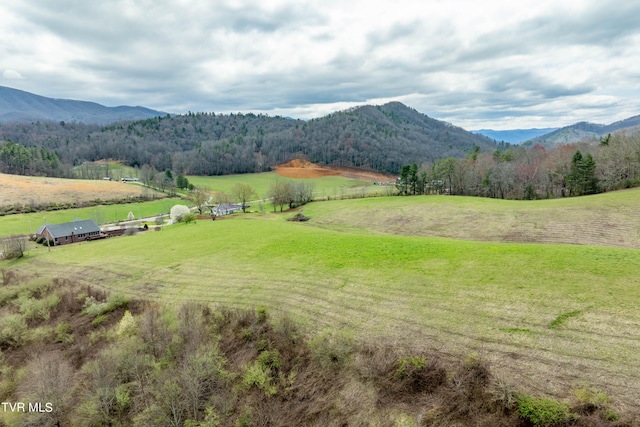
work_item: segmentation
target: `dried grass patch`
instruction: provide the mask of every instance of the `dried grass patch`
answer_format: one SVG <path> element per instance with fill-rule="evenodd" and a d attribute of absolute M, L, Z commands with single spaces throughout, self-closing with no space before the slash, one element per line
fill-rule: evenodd
<path fill-rule="evenodd" d="M 78 205 L 98 199 L 104 201 L 141 197 L 150 190 L 140 186 L 127 184 L 115 181 L 87 180 L 78 180 L 42 177 L 34 177 L 4 174 L 0 174 L 0 187 L 2 191 L 0 195 L 0 207 L 12 206 L 19 204 L 32 206 L 37 205 L 44 206 L 59 203 L 74 203 Z"/>

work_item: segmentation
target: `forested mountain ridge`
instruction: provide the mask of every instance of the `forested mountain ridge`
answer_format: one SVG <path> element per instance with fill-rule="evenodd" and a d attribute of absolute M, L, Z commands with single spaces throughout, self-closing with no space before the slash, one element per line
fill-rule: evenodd
<path fill-rule="evenodd" d="M 150 165 L 159 170 L 170 169 L 187 174 L 208 175 L 260 172 L 297 157 L 302 157 L 319 164 L 358 167 L 395 173 L 407 162 L 428 162 L 447 157 L 464 157 L 478 146 L 481 151 L 494 151 L 497 145 L 488 138 L 431 118 L 398 102 L 393 102 L 380 106 L 363 106 L 330 114 L 324 117 L 306 121 L 252 114 L 189 113 L 185 115 L 156 117 L 132 122 L 120 122 L 106 126 L 47 122 L 27 123 L 7 123 L 0 125 L 0 141 L 11 141 L 27 147 L 42 147 L 56 154 L 63 163 L 76 165 L 82 162 L 108 158 L 121 160 L 132 166 Z"/>
<path fill-rule="evenodd" d="M 555 131 L 536 137 L 524 143 L 527 146 L 532 146 L 538 144 L 549 147 L 561 144 L 572 144 L 582 142 L 597 141 L 609 134 L 622 130 L 632 130 L 640 125 L 640 114 L 608 125 L 598 124 L 587 122 L 581 122 L 555 130 Z"/>
<path fill-rule="evenodd" d="M 7 87 L 0 86 L 0 123 L 13 122 L 60 121 L 71 122 L 80 122 L 90 124 L 106 124 L 123 120 L 136 120 L 165 115 L 166 113 L 138 106 L 134 107 L 128 106 L 108 107 L 92 102 L 63 99 L 54 99 Z"/>

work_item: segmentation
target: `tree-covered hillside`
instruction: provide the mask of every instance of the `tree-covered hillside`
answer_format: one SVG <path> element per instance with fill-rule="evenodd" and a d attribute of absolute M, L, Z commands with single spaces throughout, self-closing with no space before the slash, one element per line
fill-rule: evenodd
<path fill-rule="evenodd" d="M 130 122 L 122 122 L 102 127 L 77 123 L 48 122 L 1 124 L 0 129 L 0 141 L 11 141 L 27 147 L 42 147 L 55 153 L 63 163 L 71 165 L 108 158 L 121 160 L 132 166 L 150 165 L 159 170 L 169 169 L 188 174 L 213 175 L 267 171 L 274 165 L 299 157 L 321 164 L 360 167 L 395 173 L 407 162 L 427 162 L 446 157 L 463 157 L 477 146 L 483 151 L 493 151 L 496 147 L 491 140 L 426 116 L 398 102 L 379 106 L 365 106 L 334 113 L 321 118 L 305 121 L 251 114 L 190 113 L 185 115 L 160 117 Z"/>

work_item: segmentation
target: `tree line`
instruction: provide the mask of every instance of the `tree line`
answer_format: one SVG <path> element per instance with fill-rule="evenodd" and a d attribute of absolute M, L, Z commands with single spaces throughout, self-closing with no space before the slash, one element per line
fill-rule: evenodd
<path fill-rule="evenodd" d="M 26 148 L 41 147 L 56 154 L 63 164 L 72 167 L 102 159 L 117 159 L 130 166 L 148 165 L 160 171 L 168 169 L 187 175 L 218 175 L 269 171 L 272 166 L 301 157 L 318 164 L 357 167 L 395 173 L 403 163 L 413 160 L 427 162 L 446 157 L 463 157 L 477 145 L 486 151 L 495 149 L 495 143 L 487 138 L 428 117 L 400 103 L 392 103 L 382 106 L 364 106 L 307 121 L 251 114 L 192 113 L 176 116 L 168 116 L 103 126 L 51 122 L 21 123 L 5 123 L 0 126 L 0 141 L 11 141 Z"/>
<path fill-rule="evenodd" d="M 57 154 L 48 150 L 42 146 L 38 147 L 28 147 L 12 142 L 0 143 L 0 172 L 11 174 L 41 176 L 64 177 L 70 176 L 70 170 L 60 160 Z"/>
<path fill-rule="evenodd" d="M 420 165 L 416 162 L 404 165 L 399 169 L 400 176 L 397 187 L 400 195 L 427 194 L 442 194 L 467 195 L 509 199 L 534 199 L 584 195 L 625 188 L 640 186 L 640 133 L 627 132 L 609 135 L 598 144 L 561 145 L 550 149 L 537 144 L 531 148 L 512 146 L 489 153 L 483 153 L 476 149 L 464 158 L 449 157 Z"/>

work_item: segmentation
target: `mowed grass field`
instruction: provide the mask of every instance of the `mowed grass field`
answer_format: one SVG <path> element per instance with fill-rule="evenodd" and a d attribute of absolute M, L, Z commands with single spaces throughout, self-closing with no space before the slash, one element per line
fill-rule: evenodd
<path fill-rule="evenodd" d="M 215 192 L 224 192 L 231 193 L 233 186 L 238 183 L 244 183 L 252 186 L 256 193 L 255 200 L 267 198 L 269 187 L 276 181 L 310 184 L 314 186 L 314 194 L 316 198 L 321 199 L 330 198 L 334 199 L 354 196 L 359 196 L 363 194 L 382 193 L 385 188 L 373 185 L 373 181 L 366 181 L 337 175 L 314 178 L 291 178 L 281 176 L 274 172 L 265 172 L 263 173 L 217 176 L 187 176 L 189 182 L 200 188 L 206 188 Z"/>
<path fill-rule="evenodd" d="M 313 331 L 340 328 L 350 329 L 357 338 L 398 343 L 409 342 L 459 358 L 475 352 L 488 361 L 497 375 L 529 391 L 567 397 L 572 386 L 589 385 L 605 391 L 619 408 L 640 409 L 640 251 L 628 247 L 474 241 L 429 236 L 423 229 L 434 209 L 450 212 L 449 222 L 439 227 L 452 233 L 474 219 L 474 228 L 499 229 L 500 224 L 513 216 L 512 232 L 518 218 L 588 218 L 591 210 L 619 215 L 618 221 L 635 208 L 639 193 L 634 190 L 583 198 L 525 203 L 451 197 L 411 197 L 319 202 L 304 207 L 311 220 L 305 223 L 285 222 L 286 215 L 241 215 L 235 219 L 174 226 L 158 232 L 58 247 L 49 252 L 44 248 L 32 249 L 24 259 L 3 263 L 2 267 L 28 274 L 51 274 L 135 296 L 173 303 L 190 300 L 241 307 L 265 306 L 272 312 L 286 312 Z M 625 221 L 636 221 L 635 214 Z"/>

